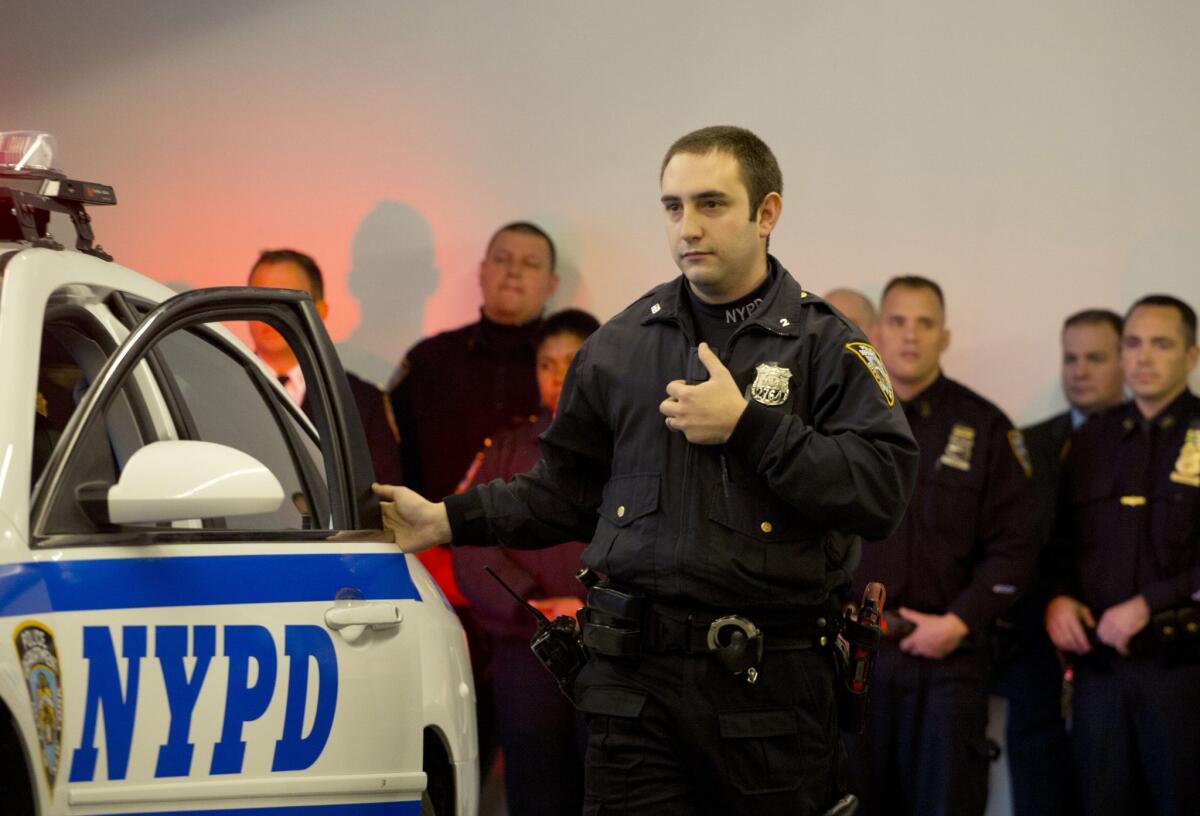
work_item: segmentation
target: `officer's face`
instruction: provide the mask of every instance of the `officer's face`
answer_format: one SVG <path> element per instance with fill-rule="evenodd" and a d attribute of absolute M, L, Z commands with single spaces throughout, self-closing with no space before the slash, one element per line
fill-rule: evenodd
<path fill-rule="evenodd" d="M 542 405 L 552 412 L 556 412 L 563 383 L 570 363 L 584 341 L 570 331 L 545 337 L 538 347 L 536 358 L 538 386 Z"/>
<path fill-rule="evenodd" d="M 1162 403 L 1178 395 L 1186 386 L 1188 374 L 1195 367 L 1200 350 L 1186 343 L 1182 318 L 1177 310 L 1170 306 L 1148 306 L 1137 307 L 1126 320 L 1122 341 L 1122 365 L 1128 386 L 1138 400 L 1153 403 Z"/>
<path fill-rule="evenodd" d="M 776 193 L 769 194 L 751 219 L 748 192 L 742 180 L 738 160 L 729 153 L 715 151 L 702 155 L 677 152 L 664 168 L 661 184 L 661 199 L 664 209 L 669 247 L 677 265 L 701 300 L 713 303 L 728 303 L 750 293 L 766 274 L 766 241 L 781 211 L 783 199 Z"/>
<path fill-rule="evenodd" d="M 935 293 L 927 288 L 895 286 L 882 301 L 874 338 L 891 378 L 905 387 L 923 387 L 935 379 L 939 368 L 941 355 L 949 345 L 950 335 L 944 324 L 944 311 Z"/>
<path fill-rule="evenodd" d="M 556 289 L 558 278 L 551 268 L 549 244 L 540 236 L 518 232 L 501 232 L 493 240 L 480 264 L 480 281 L 483 298 L 483 312 L 492 321 L 508 325 L 520 325 L 535 319 L 542 311 L 546 302 Z"/>
<path fill-rule="evenodd" d="M 1105 322 L 1077 324 L 1064 329 L 1062 336 L 1063 357 L 1062 362 L 1062 383 L 1065 396 L 1072 407 L 1090 413 L 1115 405 L 1122 401 L 1124 380 L 1121 366 L 1120 338 L 1112 325 Z"/>
<path fill-rule="evenodd" d="M 256 287 L 290 289 L 304 291 L 314 298 L 318 312 L 322 319 L 326 318 L 328 307 L 324 300 L 316 300 L 309 278 L 300 267 L 289 261 L 264 263 L 255 267 L 250 274 L 248 285 Z M 261 322 L 250 322 L 249 326 L 255 352 L 264 356 L 277 355 L 289 351 L 289 345 L 279 333 L 268 325 Z"/>

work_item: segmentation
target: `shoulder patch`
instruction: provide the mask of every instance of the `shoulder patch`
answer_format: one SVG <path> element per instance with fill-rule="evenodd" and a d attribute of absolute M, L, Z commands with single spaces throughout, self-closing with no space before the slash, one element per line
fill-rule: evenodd
<path fill-rule="evenodd" d="M 1033 469 L 1031 461 L 1022 432 L 1015 428 L 1008 431 L 1007 436 L 1009 443 L 1015 457 L 1022 468 L 1027 478 L 1032 476 Z"/>
<path fill-rule="evenodd" d="M 880 389 L 889 408 L 895 405 L 895 392 L 887 371 L 876 349 L 867 342 L 856 341 L 845 344 L 845 348 L 854 353 L 867 368 Z"/>

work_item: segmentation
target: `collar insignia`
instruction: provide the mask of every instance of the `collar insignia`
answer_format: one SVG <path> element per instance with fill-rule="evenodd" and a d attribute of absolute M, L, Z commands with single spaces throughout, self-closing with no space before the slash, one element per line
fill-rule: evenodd
<path fill-rule="evenodd" d="M 651 314 L 657 314 L 661 311 L 661 307 L 660 303 L 654 303 L 650 308 Z"/>
<path fill-rule="evenodd" d="M 750 395 L 754 400 L 764 405 L 771 406 L 781 405 L 787 401 L 790 395 L 789 386 L 789 381 L 792 375 L 789 369 L 780 366 L 773 362 L 759 364 L 756 368 L 756 377 L 749 389 Z"/>
<path fill-rule="evenodd" d="M 1009 443 L 1015 457 L 1022 468 L 1027 478 L 1032 476 L 1033 470 L 1031 461 L 1022 432 L 1015 428 L 1008 431 L 1007 436 Z"/>
<path fill-rule="evenodd" d="M 975 431 L 972 427 L 962 424 L 955 424 L 952 428 L 944 451 L 939 460 L 940 464 L 966 472 L 970 470 L 974 443 L 976 435 Z"/>
<path fill-rule="evenodd" d="M 1188 428 L 1186 437 L 1175 464 L 1175 469 L 1170 475 L 1170 481 L 1176 483 L 1200 488 L 1200 430 L 1193 428 Z"/>
<path fill-rule="evenodd" d="M 876 349 L 868 343 L 862 342 L 852 342 L 846 344 L 846 348 L 854 353 L 867 368 L 880 389 L 889 408 L 895 405 L 895 393 L 887 371 Z"/>

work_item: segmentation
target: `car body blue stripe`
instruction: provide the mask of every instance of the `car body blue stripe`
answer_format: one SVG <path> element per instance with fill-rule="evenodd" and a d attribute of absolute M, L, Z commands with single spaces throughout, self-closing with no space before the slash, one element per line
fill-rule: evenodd
<path fill-rule="evenodd" d="M 190 816 L 273 816 L 418 816 L 421 811 L 420 801 L 406 801 L 405 802 L 294 806 L 261 807 L 247 809 L 241 808 L 175 811 L 161 811 L 118 814 L 116 816 L 179 816 L 183 814 Z"/>
<path fill-rule="evenodd" d="M 293 554 L 226 556 L 189 556 L 48 561 L 0 565 L 0 616 L 73 611 L 209 605 L 241 605 L 334 600 L 341 589 L 357 590 L 363 599 L 420 599 L 404 556 L 398 553 L 352 554 Z"/>

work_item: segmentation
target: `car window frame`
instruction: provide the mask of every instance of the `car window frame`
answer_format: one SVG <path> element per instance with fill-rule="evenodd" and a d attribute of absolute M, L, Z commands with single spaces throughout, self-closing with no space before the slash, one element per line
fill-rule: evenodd
<path fill-rule="evenodd" d="M 31 502 L 31 536 L 36 547 L 93 545 L 118 541 L 225 541 L 324 540 L 354 531 L 381 527 L 378 500 L 372 495 L 366 441 L 340 361 L 309 296 L 299 291 L 242 287 L 225 287 L 184 292 L 159 304 L 141 320 L 111 356 L 74 413 L 48 463 Z M 235 530 L 117 526 L 85 535 L 46 532 L 47 514 L 60 490 L 69 489 L 63 480 L 81 438 L 95 417 L 106 409 L 140 362 L 147 361 L 158 340 L 176 331 L 198 328 L 205 331 L 203 324 L 234 320 L 260 320 L 278 330 L 295 350 L 309 388 L 313 419 L 325 467 L 324 480 L 328 489 L 330 528 L 313 530 Z M 210 330 L 239 361 L 248 354 Z M 271 389 L 261 371 L 256 368 L 256 383 Z M 282 406 L 275 400 L 269 401 L 275 411 Z M 379 533 L 380 540 L 391 540 L 387 533 Z M 165 379 L 171 378 L 162 366 Z M 288 444 L 300 441 L 289 437 Z"/>

